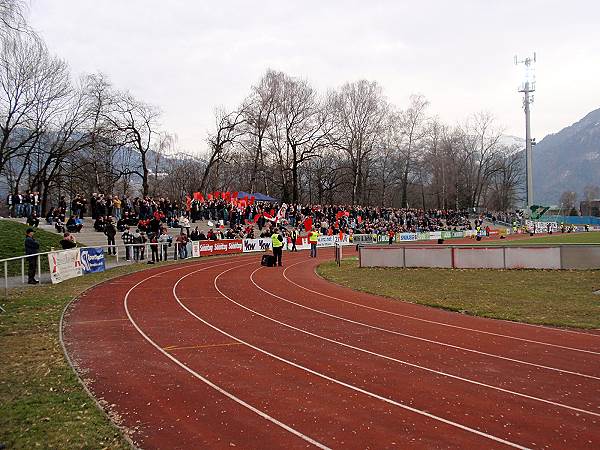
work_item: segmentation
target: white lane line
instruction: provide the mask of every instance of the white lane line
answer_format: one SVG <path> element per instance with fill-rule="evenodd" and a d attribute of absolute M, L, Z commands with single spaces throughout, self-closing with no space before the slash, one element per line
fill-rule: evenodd
<path fill-rule="evenodd" d="M 286 276 L 286 271 L 290 268 L 307 261 L 300 261 L 285 268 L 283 275 L 287 281 L 296 286 L 309 292 L 352 305 L 372 310 L 383 313 L 428 323 L 479 333 L 505 338 L 536 344 L 558 348 L 573 351 L 586 353 L 600 356 L 600 352 L 571 347 L 523 338 L 470 328 L 426 319 L 418 317 L 390 311 L 377 308 L 346 300 L 317 291 L 308 288 L 293 281 Z M 556 331 L 549 328 L 543 328 L 552 331 Z M 590 334 L 581 333 L 587 336 Z M 527 324 L 517 324 L 520 325 L 529 325 Z"/>
<path fill-rule="evenodd" d="M 251 280 L 256 287 L 261 290 L 292 304 L 305 309 L 343 321 L 351 323 L 387 333 L 425 342 L 432 344 L 490 357 L 521 364 L 543 369 L 596 380 L 600 380 L 600 377 L 544 365 L 481 351 L 433 340 L 388 329 L 353 320 L 316 309 L 285 299 L 265 290 L 256 284 L 251 275 Z M 346 303 L 352 303 L 341 299 L 339 300 Z M 367 307 L 367 308 L 379 311 L 375 308 Z"/>
<path fill-rule="evenodd" d="M 599 381 L 600 377 L 558 368 L 534 363 L 520 359 L 511 358 L 504 356 L 464 347 L 418 336 L 384 328 L 350 319 L 306 306 L 278 296 L 270 292 L 267 293 L 300 307 L 340 320 L 387 333 L 429 343 L 467 352 L 499 359 L 525 365 L 567 374 Z M 250 278 L 253 284 L 259 289 L 265 292 L 265 290 L 256 284 L 251 276 Z M 364 307 L 370 309 L 380 312 L 386 312 L 381 310 L 369 306 Z M 335 298 L 344 303 L 356 304 L 345 300 Z M 326 294 L 320 294 L 327 297 L 332 297 Z"/>
<path fill-rule="evenodd" d="M 179 301 L 176 292 L 177 285 L 184 279 L 194 273 L 192 272 L 179 279 L 173 288 L 173 294 L 178 303 L 191 315 L 206 325 L 228 337 L 272 358 L 316 376 L 349 389 L 417 414 L 446 424 L 477 435 L 506 445 L 515 448 L 524 450 L 528 448 L 481 431 L 410 406 L 402 403 L 339 380 L 296 363 L 274 354 L 230 334 L 207 321 L 193 312 L 185 305 Z M 225 298 L 232 302 L 238 304 L 225 294 L 218 288 L 217 281 L 221 275 L 239 267 L 239 266 L 221 272 L 214 280 L 214 286 Z"/>
<path fill-rule="evenodd" d="M 124 305 L 126 313 L 131 323 L 141 336 L 157 350 L 173 362 L 196 378 L 203 382 L 218 392 L 251 411 L 266 420 L 289 432 L 320 449 L 329 450 L 328 447 L 281 422 L 271 416 L 249 404 L 209 380 L 198 373 L 164 350 L 146 334 L 142 330 L 131 316 L 128 306 L 128 299 L 131 292 L 138 286 L 148 280 L 158 275 L 152 275 L 142 280 L 130 288 L 124 299 Z M 225 263 L 212 265 L 192 272 L 195 273 L 216 267 L 234 263 L 232 261 Z M 163 274 L 173 270 L 161 272 Z"/>
<path fill-rule="evenodd" d="M 358 347 L 328 338 L 294 326 L 262 314 L 237 302 L 232 301 L 237 305 L 253 313 L 272 321 L 305 334 L 348 348 L 415 368 L 443 376 L 448 377 L 490 389 L 496 390 L 513 395 L 536 401 L 582 413 L 600 417 L 600 413 L 582 409 L 564 404 L 514 391 L 455 375 L 423 366 Z M 258 286 L 253 279 L 254 274 L 262 268 L 258 268 L 251 274 L 250 278 L 252 282 L 257 288 L 271 296 L 291 304 L 328 316 L 355 324 L 362 325 L 380 330 L 382 329 L 339 317 L 334 315 L 310 308 L 279 296 Z"/>

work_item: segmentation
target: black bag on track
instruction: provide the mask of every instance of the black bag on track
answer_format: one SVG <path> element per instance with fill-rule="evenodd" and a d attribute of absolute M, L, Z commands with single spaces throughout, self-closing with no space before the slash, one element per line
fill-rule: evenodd
<path fill-rule="evenodd" d="M 262 256 L 261 260 L 261 264 L 262 266 L 273 267 L 275 264 L 275 258 L 274 256 L 269 254 L 266 254 Z"/>

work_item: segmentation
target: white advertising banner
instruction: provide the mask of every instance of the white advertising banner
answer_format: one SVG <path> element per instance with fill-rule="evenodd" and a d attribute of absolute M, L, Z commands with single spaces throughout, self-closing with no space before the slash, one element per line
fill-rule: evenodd
<path fill-rule="evenodd" d="M 401 233 L 400 236 L 400 241 L 416 241 L 418 237 L 417 233 Z"/>
<path fill-rule="evenodd" d="M 558 232 L 559 227 L 557 222 L 535 222 L 528 220 L 524 222 L 528 231 L 538 233 L 546 233 L 550 231 L 554 232 Z"/>
<path fill-rule="evenodd" d="M 319 236 L 318 239 L 317 247 L 333 247 L 336 243 L 340 243 L 343 245 L 351 245 L 352 243 L 350 242 L 349 235 L 344 234 L 341 240 L 339 235 L 324 236 Z"/>
<path fill-rule="evenodd" d="M 200 242 L 198 241 L 192 241 L 192 257 L 196 257 L 194 258 L 200 257 Z"/>
<path fill-rule="evenodd" d="M 256 239 L 243 239 L 243 245 L 242 250 L 244 253 L 253 252 L 262 252 L 270 250 L 272 245 L 272 238 L 258 238 Z"/>
<path fill-rule="evenodd" d="M 68 279 L 81 276 L 83 272 L 80 257 L 80 249 L 73 249 L 57 252 L 52 252 L 48 254 L 48 259 L 52 284 L 59 283 Z"/>

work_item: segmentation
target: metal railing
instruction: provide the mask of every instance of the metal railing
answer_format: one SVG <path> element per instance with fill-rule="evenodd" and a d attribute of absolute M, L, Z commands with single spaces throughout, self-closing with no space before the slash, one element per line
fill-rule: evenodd
<path fill-rule="evenodd" d="M 20 270 L 21 284 L 26 284 L 26 272 L 25 263 L 28 258 L 36 258 L 36 273 L 39 280 L 42 276 L 42 257 L 56 252 L 60 252 L 77 249 L 82 250 L 96 248 L 102 248 L 105 252 L 105 262 L 110 260 L 108 258 L 113 257 L 117 264 L 124 260 L 130 263 L 138 263 L 152 260 L 152 254 L 151 247 L 156 246 L 158 253 L 158 261 L 167 261 L 172 248 L 172 260 L 180 260 L 179 243 L 173 241 L 172 245 L 161 243 L 127 244 L 115 245 L 102 245 L 78 247 L 74 247 L 71 249 L 59 249 L 27 255 L 23 255 L 0 260 L 3 267 L 4 281 L 4 297 L 8 297 L 9 281 L 9 263 L 19 261 L 20 265 Z M 191 257 L 191 252 L 187 252 L 187 257 Z"/>

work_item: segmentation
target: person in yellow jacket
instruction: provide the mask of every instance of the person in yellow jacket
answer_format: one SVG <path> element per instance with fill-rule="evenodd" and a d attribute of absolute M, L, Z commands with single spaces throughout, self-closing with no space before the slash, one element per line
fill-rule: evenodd
<path fill-rule="evenodd" d="M 272 247 L 273 255 L 275 259 L 274 265 L 282 266 L 282 252 L 283 248 L 284 238 L 279 232 L 277 228 L 275 228 L 271 236 L 272 242 Z"/>
<path fill-rule="evenodd" d="M 311 248 L 310 253 L 310 257 L 312 257 L 316 258 L 317 256 L 317 248 L 319 233 L 313 226 L 311 230 L 309 233 L 309 240 Z"/>

